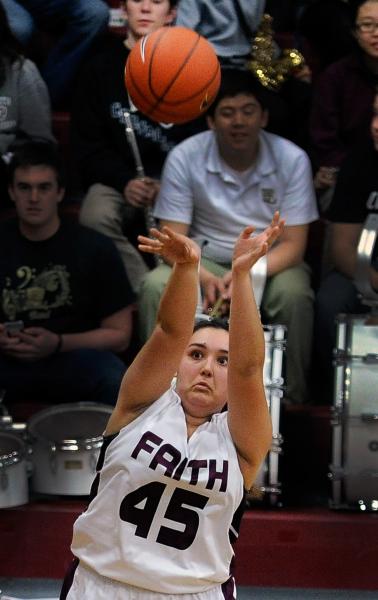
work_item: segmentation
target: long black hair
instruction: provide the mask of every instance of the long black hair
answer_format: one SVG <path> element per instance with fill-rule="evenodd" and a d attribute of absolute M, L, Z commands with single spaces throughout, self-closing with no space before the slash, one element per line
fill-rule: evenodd
<path fill-rule="evenodd" d="M 20 45 L 10 29 L 6 13 L 2 3 L 0 1 L 0 86 L 2 86 L 5 80 L 6 74 L 6 69 L 9 64 L 12 64 L 17 61 L 22 61 L 22 53 Z"/>

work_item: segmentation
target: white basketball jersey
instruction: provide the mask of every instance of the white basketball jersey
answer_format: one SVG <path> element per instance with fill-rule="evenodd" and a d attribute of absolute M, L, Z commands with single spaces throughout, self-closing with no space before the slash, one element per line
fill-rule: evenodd
<path fill-rule="evenodd" d="M 226 413 L 218 414 L 196 429 L 188 441 L 185 416 L 178 396 L 171 388 L 139 417 L 114 436 L 105 439 L 99 461 L 98 488 L 86 511 L 76 520 L 71 551 L 84 563 L 101 575 L 142 588 L 166 594 L 193 593 L 204 591 L 227 580 L 230 573 L 230 565 L 233 554 L 231 543 L 237 535 L 243 505 L 243 481 L 235 449 L 228 427 Z"/>

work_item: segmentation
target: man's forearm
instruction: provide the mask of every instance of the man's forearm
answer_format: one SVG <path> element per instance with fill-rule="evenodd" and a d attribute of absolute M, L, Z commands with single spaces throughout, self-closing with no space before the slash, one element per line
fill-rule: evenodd
<path fill-rule="evenodd" d="M 61 351 L 64 352 L 84 348 L 100 350 L 109 350 L 117 353 L 126 350 L 129 344 L 130 338 L 130 333 L 124 330 L 107 327 L 99 328 L 84 332 L 78 333 L 62 334 L 62 342 Z"/>
<path fill-rule="evenodd" d="M 267 276 L 272 276 L 285 270 L 301 263 L 303 259 L 303 251 L 291 243 L 285 241 L 278 244 L 269 251 L 267 255 Z"/>

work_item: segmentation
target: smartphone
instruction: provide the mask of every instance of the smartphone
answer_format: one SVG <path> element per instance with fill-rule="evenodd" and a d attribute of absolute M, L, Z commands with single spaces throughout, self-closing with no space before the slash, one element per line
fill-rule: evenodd
<path fill-rule="evenodd" d="M 16 321 L 11 321 L 3 323 L 5 331 L 9 336 L 11 336 L 23 330 L 24 328 L 24 323 L 21 319 Z"/>

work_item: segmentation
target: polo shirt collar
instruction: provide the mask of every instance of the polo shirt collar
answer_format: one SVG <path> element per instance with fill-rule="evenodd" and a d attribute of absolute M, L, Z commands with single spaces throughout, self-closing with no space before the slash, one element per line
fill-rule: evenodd
<path fill-rule="evenodd" d="M 276 171 L 276 163 L 268 141 L 268 134 L 262 130 L 259 135 L 259 149 L 253 172 L 253 179 L 259 179 Z M 230 179 L 229 175 L 224 171 L 216 139 L 216 134 L 212 132 L 206 164 L 206 168 L 209 172 L 218 173 L 226 182 Z"/>

